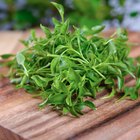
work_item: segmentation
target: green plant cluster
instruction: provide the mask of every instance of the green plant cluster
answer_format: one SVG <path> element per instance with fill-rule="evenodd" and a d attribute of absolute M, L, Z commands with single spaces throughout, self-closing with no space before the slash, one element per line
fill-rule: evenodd
<path fill-rule="evenodd" d="M 40 38 L 36 37 L 34 30 L 29 39 L 23 42 L 27 46 L 15 56 L 9 54 L 0 56 L 4 59 L 11 57 L 15 57 L 11 60 L 6 63 L 10 68 L 9 75 L 11 79 L 11 82 L 17 84 L 17 88 L 24 88 L 28 92 L 36 95 L 33 95 L 42 99 L 43 101 L 39 106 L 40 108 L 50 105 L 64 114 L 70 113 L 75 116 L 79 116 L 81 114 L 84 107 L 87 106 L 93 109 L 96 109 L 95 105 L 88 97 L 96 99 L 98 93 L 103 90 L 107 90 L 109 95 L 104 98 L 110 98 L 121 93 L 121 100 L 125 97 L 129 98 L 133 100 L 138 99 L 138 92 L 140 88 L 140 67 L 138 63 L 136 67 L 134 64 L 135 60 L 129 57 L 128 58 L 129 50 L 127 43 L 127 35 L 125 31 L 119 30 L 115 33 L 109 38 L 104 38 L 99 36 L 98 33 L 104 29 L 104 26 L 96 26 L 89 30 L 86 28 L 81 29 L 73 26 L 73 31 L 69 31 L 69 19 L 64 20 L 64 11 L 63 6 L 53 2 L 52 4 L 57 8 L 61 16 L 61 21 L 56 20 L 58 19 L 53 18 L 54 30 L 52 31 L 48 28 L 41 25 L 41 28 L 45 34 L 45 37 Z M 127 87 L 125 84 L 125 76 L 129 75 L 136 80 L 136 85 L 133 87 Z"/>

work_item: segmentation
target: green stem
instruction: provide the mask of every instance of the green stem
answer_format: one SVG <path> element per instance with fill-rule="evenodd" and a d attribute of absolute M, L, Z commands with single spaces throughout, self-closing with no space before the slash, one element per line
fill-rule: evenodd
<path fill-rule="evenodd" d="M 92 67 L 92 69 L 96 72 L 104 79 L 106 79 L 104 75 L 99 72 L 95 67 Z"/>
<path fill-rule="evenodd" d="M 23 65 L 22 65 L 24 69 L 24 72 L 27 77 L 29 76 L 28 73 L 28 72 L 25 66 Z"/>

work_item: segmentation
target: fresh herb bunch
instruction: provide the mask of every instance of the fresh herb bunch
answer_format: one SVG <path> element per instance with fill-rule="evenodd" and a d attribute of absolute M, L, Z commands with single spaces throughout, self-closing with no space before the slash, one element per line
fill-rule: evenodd
<path fill-rule="evenodd" d="M 128 58 L 129 50 L 127 43 L 127 35 L 125 31 L 119 30 L 109 38 L 104 38 L 96 35 L 104 29 L 104 26 L 98 26 L 94 27 L 90 30 L 85 29 L 87 28 L 80 29 L 76 27 L 73 27 L 73 31 L 69 31 L 69 20 L 64 20 L 64 11 L 63 6 L 53 2 L 52 3 L 58 10 L 60 14 L 62 20 L 61 22 L 54 18 L 53 17 L 54 29 L 52 32 L 48 28 L 41 25 L 41 29 L 42 29 L 46 36 L 41 38 L 37 38 L 34 31 L 32 33 L 29 39 L 23 42 L 26 46 L 26 48 L 17 54 L 8 64 L 10 68 L 10 77 L 12 83 L 16 83 L 18 88 L 23 88 L 30 93 L 34 93 L 38 97 L 42 98 L 43 102 L 39 105 L 41 108 L 47 105 L 52 105 L 55 109 L 59 110 L 65 114 L 70 113 L 75 116 L 82 114 L 82 111 L 85 106 L 87 106 L 93 109 L 97 109 L 96 108 L 91 99 L 86 97 L 96 98 L 97 93 L 105 89 L 110 92 L 107 98 L 112 97 L 119 93 L 125 92 L 124 93 L 121 98 L 129 97 L 133 100 L 138 98 L 138 91 L 140 87 L 140 66 L 134 66 L 135 59 Z M 125 79 L 125 77 L 129 75 L 137 81 L 135 87 L 126 87 L 124 83 Z M 1 57 L 6 59 L 14 55 L 2 55 Z"/>

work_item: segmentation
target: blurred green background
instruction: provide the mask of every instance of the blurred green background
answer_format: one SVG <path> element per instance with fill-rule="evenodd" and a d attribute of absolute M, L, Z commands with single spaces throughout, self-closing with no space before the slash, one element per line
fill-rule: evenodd
<path fill-rule="evenodd" d="M 57 2 L 63 5 L 65 9 L 65 16 L 70 18 L 71 19 L 71 23 L 78 26 L 82 26 L 86 25 L 87 27 L 91 27 L 98 24 L 105 24 L 107 28 L 117 27 L 121 26 L 129 29 L 138 31 L 140 29 L 138 21 L 140 22 L 140 18 L 139 14 L 140 8 L 140 0 L 0 0 L 0 30 L 23 30 L 34 27 L 38 27 L 40 23 L 47 26 L 52 27 L 52 23 L 51 18 L 54 17 L 59 18 L 59 15 L 57 11 L 49 2 L 53 1 Z"/>

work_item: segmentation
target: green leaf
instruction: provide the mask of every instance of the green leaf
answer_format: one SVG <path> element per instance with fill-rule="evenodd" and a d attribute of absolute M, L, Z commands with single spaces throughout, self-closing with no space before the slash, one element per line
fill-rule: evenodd
<path fill-rule="evenodd" d="M 16 57 L 17 61 L 18 64 L 24 66 L 25 58 L 23 54 L 21 53 L 17 53 Z"/>
<path fill-rule="evenodd" d="M 13 54 L 2 54 L 4 55 L 0 55 L 1 58 L 3 59 L 7 59 L 14 56 Z"/>
<path fill-rule="evenodd" d="M 92 33 L 95 34 L 96 34 L 102 31 L 105 27 L 106 26 L 96 26 L 92 27 Z"/>
<path fill-rule="evenodd" d="M 94 104 L 93 103 L 93 102 L 87 100 L 84 102 L 84 106 L 85 105 L 94 110 L 96 110 L 96 108 Z"/>
<path fill-rule="evenodd" d="M 71 114 L 74 116 L 78 117 L 79 115 L 77 111 L 76 112 L 76 108 L 72 107 L 70 109 Z"/>
<path fill-rule="evenodd" d="M 134 79 L 135 77 L 135 76 L 129 69 L 126 64 L 122 62 L 118 62 L 118 63 L 113 64 L 120 68 L 124 71 L 128 72 Z"/>
<path fill-rule="evenodd" d="M 113 87 L 111 93 L 107 96 L 103 97 L 103 99 L 106 99 L 114 97 L 116 92 L 114 88 Z"/>
<path fill-rule="evenodd" d="M 135 87 L 125 87 L 124 91 L 125 91 L 124 97 L 125 97 L 129 96 L 132 100 L 136 100 L 138 97 L 138 92 Z M 122 98 L 123 98 L 123 97 L 122 96 Z"/>
<path fill-rule="evenodd" d="M 18 64 L 21 65 L 22 65 L 23 69 L 24 67 L 24 72 L 26 76 L 29 76 L 28 72 L 24 64 L 25 62 L 25 56 L 21 53 L 17 53 L 16 58 Z"/>
<path fill-rule="evenodd" d="M 69 113 L 69 110 L 65 107 L 64 106 L 62 111 L 64 116 L 65 115 Z"/>
<path fill-rule="evenodd" d="M 86 89 L 82 86 L 79 87 L 79 92 L 78 97 L 85 96 L 83 95 L 87 92 Z"/>
<path fill-rule="evenodd" d="M 125 30 L 123 30 L 119 28 L 117 30 L 118 40 L 124 42 L 128 40 L 127 33 L 127 31 Z"/>
<path fill-rule="evenodd" d="M 59 58 L 54 58 L 51 63 L 51 71 L 53 74 L 57 72 L 59 67 Z"/>
<path fill-rule="evenodd" d="M 121 90 L 123 88 L 124 84 L 124 78 L 122 77 L 117 76 L 119 77 L 117 77 L 118 81 L 118 89 Z"/>
<path fill-rule="evenodd" d="M 57 9 L 59 11 L 62 21 L 63 23 L 64 21 L 64 10 L 63 6 L 57 3 L 53 2 L 51 2 Z"/>
<path fill-rule="evenodd" d="M 36 40 L 37 38 L 36 39 L 36 34 L 35 30 L 31 30 L 31 38 L 32 40 Z"/>
<path fill-rule="evenodd" d="M 66 20 L 62 26 L 61 27 L 61 32 L 62 34 L 66 34 L 68 32 L 69 24 L 69 20 Z"/>
<path fill-rule="evenodd" d="M 52 18 L 53 24 L 55 25 L 55 29 L 59 27 L 60 28 L 62 24 L 60 22 L 60 20 L 59 22 L 56 18 Z"/>
<path fill-rule="evenodd" d="M 68 58 L 64 57 L 61 57 L 60 62 L 60 67 L 59 65 L 60 70 L 68 70 L 70 67 L 73 68 L 78 66 L 72 61 Z"/>
<path fill-rule="evenodd" d="M 79 112 L 77 113 L 83 114 L 81 111 L 87 106 L 82 102 L 76 105 L 76 110 Z"/>
<path fill-rule="evenodd" d="M 72 105 L 71 95 L 68 95 L 66 99 L 66 101 L 67 105 L 72 106 L 73 104 Z"/>
<path fill-rule="evenodd" d="M 48 82 L 47 78 L 44 78 L 38 75 L 34 75 L 30 78 L 33 80 L 34 80 L 35 84 L 40 87 L 45 87 L 48 83 Z"/>
<path fill-rule="evenodd" d="M 137 73 L 136 75 L 139 79 L 140 77 L 140 65 L 138 65 L 137 68 Z"/>
<path fill-rule="evenodd" d="M 66 97 L 66 95 L 64 94 L 58 93 L 52 96 L 48 99 L 47 104 L 53 104 L 57 105 L 60 104 L 64 104 Z"/>
<path fill-rule="evenodd" d="M 109 44 L 109 54 L 113 54 L 116 53 L 116 47 L 113 41 L 110 41 Z"/>
<path fill-rule="evenodd" d="M 57 46 L 57 47 L 55 51 L 55 53 L 62 52 L 65 48 L 66 50 L 67 46 L 61 45 Z"/>
<path fill-rule="evenodd" d="M 136 82 L 136 89 L 139 90 L 140 88 L 140 78 L 138 78 Z"/>
<path fill-rule="evenodd" d="M 78 84 L 81 80 L 81 78 L 79 74 L 75 72 L 76 71 L 71 68 L 69 68 L 68 74 L 68 78 L 70 82 L 75 82 L 75 84 Z"/>
<path fill-rule="evenodd" d="M 50 29 L 46 27 L 41 24 L 40 23 L 40 27 L 47 37 L 50 38 L 52 35 L 50 30 L 48 30 Z"/>
<path fill-rule="evenodd" d="M 110 65 L 108 65 L 107 70 L 109 74 L 116 76 L 116 75 L 121 76 L 122 74 L 120 69 Z"/>
<path fill-rule="evenodd" d="M 19 78 L 14 78 L 10 80 L 10 83 L 19 84 L 21 82 L 22 78 L 21 77 Z"/>
<path fill-rule="evenodd" d="M 110 78 L 109 78 L 105 80 L 105 84 L 109 85 L 114 86 L 114 80 Z"/>
<path fill-rule="evenodd" d="M 27 80 L 27 76 L 25 75 L 24 75 L 21 81 L 20 85 L 21 87 L 25 84 Z"/>
<path fill-rule="evenodd" d="M 59 91 L 59 92 L 68 94 L 69 92 L 69 91 L 66 85 L 65 86 L 65 82 L 64 84 L 59 77 L 55 77 L 54 80 L 53 87 L 54 85 L 55 90 Z"/>
<path fill-rule="evenodd" d="M 133 101 L 134 100 L 138 99 L 138 91 L 134 91 L 136 92 L 132 92 L 130 95 L 130 97 Z"/>
<path fill-rule="evenodd" d="M 34 86 L 32 86 L 30 85 L 26 84 L 22 86 L 28 93 L 32 94 L 36 94 L 37 93 L 36 90 L 38 89 Z M 37 94 L 39 97 L 40 95 Z"/>

